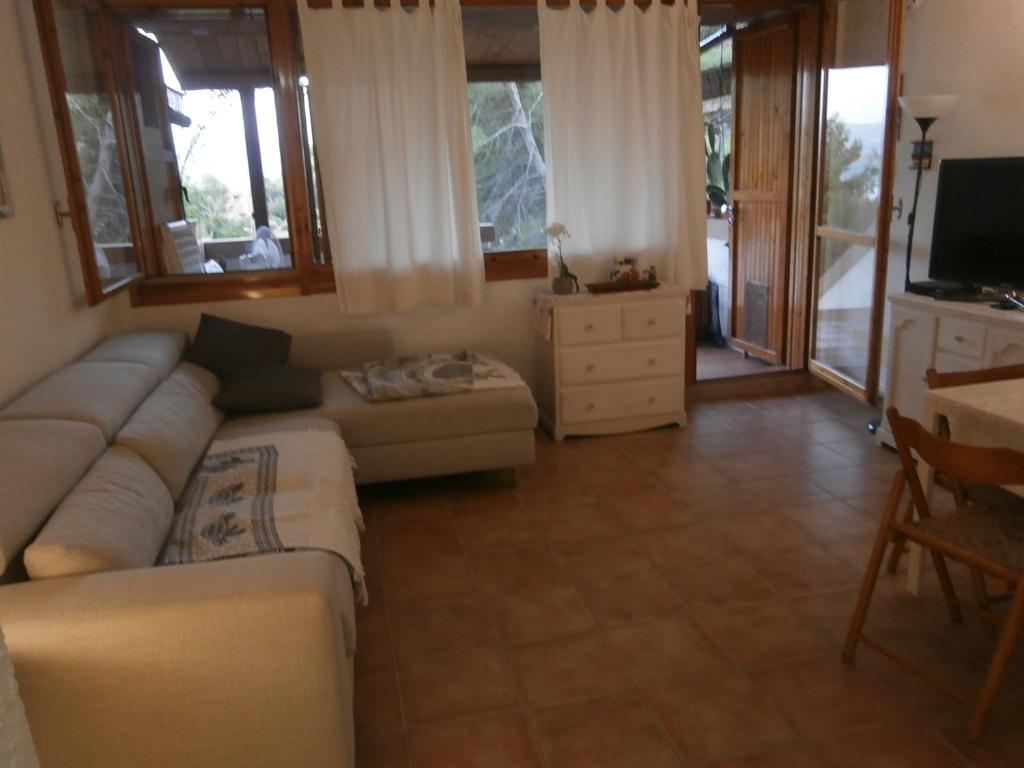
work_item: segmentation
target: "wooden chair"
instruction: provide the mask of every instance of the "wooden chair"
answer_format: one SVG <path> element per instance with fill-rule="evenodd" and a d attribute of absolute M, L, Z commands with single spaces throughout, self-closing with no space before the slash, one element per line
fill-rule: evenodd
<path fill-rule="evenodd" d="M 917 473 L 912 452 L 960 485 L 973 484 L 994 486 L 1024 484 L 1024 454 L 1008 449 L 960 445 L 932 434 L 914 420 L 901 417 L 894 407 L 886 412 L 897 445 L 902 467 L 893 480 L 843 652 L 843 660 L 850 664 L 860 641 L 974 708 L 969 731 L 971 740 L 980 741 L 1024 617 L 1024 504 L 993 506 L 971 505 L 960 495 L 955 513 L 933 517 Z M 958 601 L 946 564 L 946 556 L 1014 584 L 1016 588 L 1004 621 L 978 610 L 980 616 L 1002 626 L 980 695 L 973 698 L 958 691 L 918 665 L 862 633 L 866 617 L 885 553 L 885 547 L 893 535 L 921 545 L 931 554 L 951 619 L 956 623 L 962 620 L 961 605 L 975 611 L 975 606 Z M 904 486 L 909 486 L 917 519 L 897 519 Z"/>
<path fill-rule="evenodd" d="M 1020 378 L 1024 378 L 1024 364 L 1019 364 L 971 371 L 963 371 L 940 373 L 934 368 L 927 369 L 926 376 L 929 389 L 934 390 L 952 387 L 993 382 Z M 954 483 L 940 472 L 935 472 L 934 485 L 954 494 L 960 493 L 969 501 L 978 496 L 983 498 L 973 499 L 984 503 L 1000 503 L 998 497 L 1005 494 L 1002 489 L 986 488 L 955 487 Z M 977 602 L 980 607 L 988 610 L 993 598 L 989 595 L 983 574 L 979 569 L 971 568 L 971 574 Z M 888 572 L 896 573 L 901 558 L 906 549 L 904 540 L 897 536 L 896 545 L 891 552 L 888 564 Z M 951 438 L 949 422 L 945 415 L 940 415 L 938 426 L 938 435 L 947 439 Z M 907 523 L 912 518 L 913 507 L 911 502 L 907 507 L 904 518 Z M 1004 599 L 1007 595 L 1001 595 L 996 599 Z"/>

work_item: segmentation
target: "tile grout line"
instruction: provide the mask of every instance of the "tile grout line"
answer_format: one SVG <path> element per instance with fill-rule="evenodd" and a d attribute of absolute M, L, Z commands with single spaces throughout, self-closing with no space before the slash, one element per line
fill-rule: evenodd
<path fill-rule="evenodd" d="M 550 760 L 536 725 L 526 704 L 525 695 L 520 686 L 508 650 L 508 645 L 504 640 L 499 623 L 489 602 L 480 592 L 479 576 L 458 526 L 455 526 L 455 534 L 473 581 L 474 591 L 497 636 L 497 650 L 501 657 L 505 671 L 511 683 L 518 705 L 515 710 L 524 720 L 530 740 L 543 767 L 550 768 Z M 524 503 L 521 497 L 516 493 L 517 506 L 522 508 Z M 532 524 L 527 515 L 527 522 L 532 528 Z M 487 713 L 475 713 L 479 715 Z"/>
<path fill-rule="evenodd" d="M 378 520 L 375 539 L 377 559 L 380 567 L 385 616 L 388 629 L 388 636 L 394 658 L 392 665 L 394 676 L 394 682 L 397 687 L 405 753 L 409 766 L 415 766 L 415 758 L 412 747 L 411 730 L 403 688 L 399 663 L 398 650 L 393 624 L 391 610 L 391 602 L 387 587 L 386 565 L 383 548 L 381 524 Z"/>

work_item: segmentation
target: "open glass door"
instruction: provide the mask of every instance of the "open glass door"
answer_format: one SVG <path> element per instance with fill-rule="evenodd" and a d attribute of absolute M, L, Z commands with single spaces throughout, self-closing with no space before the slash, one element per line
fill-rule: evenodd
<path fill-rule="evenodd" d="M 839 0 L 834 6 L 834 40 L 825 62 L 832 62 L 822 73 L 822 121 L 819 137 L 819 197 L 812 298 L 812 338 L 809 366 L 812 372 L 856 396 L 871 401 L 877 388 L 880 347 L 881 296 L 888 245 L 892 166 L 890 145 L 894 133 L 890 59 L 895 55 L 890 44 L 890 3 L 877 0 Z"/>

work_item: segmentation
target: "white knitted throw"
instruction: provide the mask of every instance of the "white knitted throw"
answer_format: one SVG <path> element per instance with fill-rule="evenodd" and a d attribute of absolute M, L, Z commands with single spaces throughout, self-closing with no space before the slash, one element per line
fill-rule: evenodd
<path fill-rule="evenodd" d="M 39 768 L 39 763 L 37 758 L 15 678 L 14 671 L 1 629 L 0 629 L 0 765 L 10 768 Z"/>

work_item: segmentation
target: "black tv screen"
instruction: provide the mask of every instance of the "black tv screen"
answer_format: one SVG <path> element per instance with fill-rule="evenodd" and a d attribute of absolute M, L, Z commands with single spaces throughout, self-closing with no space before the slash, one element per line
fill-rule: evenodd
<path fill-rule="evenodd" d="M 979 285 L 1024 287 L 1024 157 L 1011 158 L 947 159 L 940 162 L 938 188 L 932 240 L 929 275 L 932 279 Z"/>

